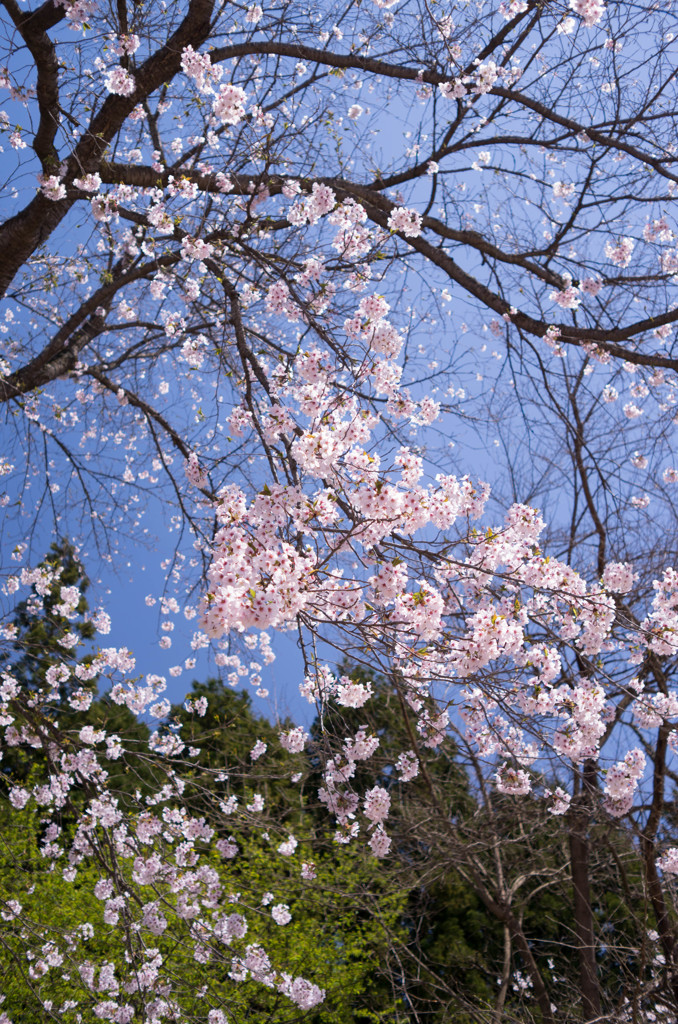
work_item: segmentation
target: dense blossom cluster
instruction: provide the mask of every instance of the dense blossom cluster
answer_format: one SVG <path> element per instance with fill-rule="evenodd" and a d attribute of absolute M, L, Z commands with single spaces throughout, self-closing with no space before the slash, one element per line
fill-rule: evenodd
<path fill-rule="evenodd" d="M 545 524 L 535 510 L 518 504 L 509 510 L 503 528 L 469 532 L 466 554 L 434 561 L 430 579 L 416 578 L 408 570 L 402 539 L 434 525 L 440 530 L 482 515 L 488 489 L 475 490 L 469 481 L 439 476 L 436 486 L 420 486 L 421 462 L 404 449 L 395 461 L 404 483 L 390 482 L 383 465 L 374 467 L 363 446 L 367 435 L 363 426 L 358 446 L 331 434 L 332 459 L 319 459 L 323 441 L 312 430 L 313 456 L 300 459 L 309 477 L 322 475 L 322 488 L 305 494 L 293 487 L 269 486 L 249 503 L 242 490 L 230 487 L 219 496 L 218 515 L 224 525 L 217 536 L 204 615 L 205 629 L 217 638 L 230 630 L 292 626 L 300 616 L 311 621 L 371 629 L 376 650 L 385 647 L 418 722 L 422 745 L 436 748 L 450 723 L 446 711 L 432 718 L 428 697 L 441 691 L 442 680 L 476 678 L 487 666 L 510 659 L 519 673 L 506 704 L 476 685 L 465 690 L 462 712 L 467 736 L 484 758 L 504 758 L 495 778 L 501 792 L 524 796 L 533 787 L 528 768 L 549 748 L 575 764 L 598 757 L 611 710 L 603 679 L 581 677 L 574 685 L 554 684 L 563 668 L 563 655 L 556 645 L 531 640 L 543 630 L 588 658 L 625 646 L 631 672 L 641 650 L 673 651 L 678 635 L 676 588 L 671 571 L 664 574 L 646 622 L 633 634 L 610 643 L 616 618 L 615 594 L 628 594 L 635 577 L 631 565 L 609 562 L 600 581 L 590 584 L 565 564 L 542 553 L 537 543 Z M 326 768 L 321 798 L 351 836 L 359 801 L 350 784 L 358 760 L 369 757 L 379 742 L 360 732 Z M 636 748 L 607 772 L 606 809 L 615 816 L 628 812 L 646 761 Z M 361 708 L 370 698 L 369 685 L 336 678 L 325 668 L 300 688 L 311 700 Z M 341 563 L 346 534 L 364 551 L 363 563 L 379 544 L 399 557 L 375 561 L 373 574 L 350 577 Z M 654 718 L 648 718 L 646 699 L 635 694 L 635 717 L 646 725 L 672 720 L 678 711 L 676 702 L 652 703 Z M 388 794 L 377 786 L 364 796 L 364 814 L 381 828 L 388 815 Z M 540 750 L 506 714 L 510 707 L 540 722 L 546 747 Z M 404 750 L 398 763 L 404 779 L 416 776 L 416 754 Z M 379 317 L 386 311 L 383 300 L 372 299 L 361 311 Z M 326 389 L 327 406 L 317 407 L 318 421 L 332 415 L 334 397 Z M 551 808 L 561 814 L 566 806 L 561 795 Z M 380 839 L 372 849 L 383 854 L 388 845 Z M 284 741 L 290 750 L 300 749 L 291 735 Z M 460 595 L 466 612 L 459 618 Z M 292 544 L 295 535 L 306 542 Z"/>

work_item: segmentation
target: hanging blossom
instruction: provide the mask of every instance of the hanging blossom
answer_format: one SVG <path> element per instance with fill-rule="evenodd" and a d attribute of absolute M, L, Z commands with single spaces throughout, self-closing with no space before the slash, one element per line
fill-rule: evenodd
<path fill-rule="evenodd" d="M 582 18 L 583 22 L 586 27 L 593 27 L 599 23 L 605 13 L 606 5 L 600 0 L 570 0 L 569 5 L 572 10 Z"/>
<path fill-rule="evenodd" d="M 561 181 L 555 181 L 552 186 L 553 195 L 555 199 L 560 199 L 567 203 L 572 197 L 575 191 L 575 185 L 571 183 L 565 183 Z"/>
<path fill-rule="evenodd" d="M 279 733 L 279 737 L 282 747 L 290 753 L 299 753 L 303 750 L 308 739 L 308 735 L 302 727 L 298 726 L 284 733 Z"/>
<path fill-rule="evenodd" d="M 382 787 L 376 786 L 366 794 L 364 802 L 364 812 L 366 817 L 375 824 L 380 824 L 388 817 L 391 801 L 390 794 Z"/>
<path fill-rule="evenodd" d="M 669 847 L 657 861 L 657 865 L 665 874 L 678 874 L 678 847 Z"/>
<path fill-rule="evenodd" d="M 215 116 L 222 124 L 235 125 L 245 117 L 245 105 L 247 101 L 247 93 L 240 87 L 229 83 L 221 85 L 212 105 L 212 109 Z"/>
<path fill-rule="evenodd" d="M 530 792 L 531 788 L 531 782 L 529 776 L 524 770 L 505 764 L 497 772 L 495 778 L 497 788 L 499 792 L 512 795 L 524 795 Z"/>
<path fill-rule="evenodd" d="M 388 219 L 388 226 L 392 231 L 401 233 L 408 237 L 417 237 L 421 235 L 422 231 L 422 219 L 420 214 L 416 211 L 402 207 L 396 207 L 391 212 Z"/>
<path fill-rule="evenodd" d="M 395 766 L 399 773 L 399 777 L 401 781 L 406 782 L 418 776 L 419 772 L 419 760 L 414 751 L 408 750 L 399 754 Z"/>
<path fill-rule="evenodd" d="M 332 188 L 316 181 L 312 186 L 310 195 L 296 201 L 288 212 L 288 220 L 295 225 L 302 225 L 306 223 L 313 225 L 333 210 L 336 204 L 336 196 Z"/>
<path fill-rule="evenodd" d="M 75 178 L 73 181 L 74 186 L 88 193 L 97 192 L 102 184 L 99 173 L 93 173 L 91 174 L 86 174 L 79 178 Z"/>
<path fill-rule="evenodd" d="M 198 456 L 191 452 L 185 464 L 185 470 L 187 478 L 192 485 L 202 489 L 206 486 L 208 481 L 206 473 L 199 463 Z"/>
<path fill-rule="evenodd" d="M 467 95 L 467 89 L 462 79 L 456 78 L 450 82 L 439 83 L 439 90 L 442 96 L 447 99 L 459 99 Z"/>
<path fill-rule="evenodd" d="M 182 258 L 187 261 L 196 260 L 202 261 L 211 257 L 214 252 L 214 245 L 199 238 L 192 238 L 187 235 L 182 239 L 181 252 Z"/>
<path fill-rule="evenodd" d="M 292 915 L 287 904 L 275 904 L 271 910 L 271 915 L 276 924 L 283 926 L 289 923 L 292 919 Z"/>
<path fill-rule="evenodd" d="M 114 65 L 106 70 L 104 77 L 105 85 L 109 93 L 126 97 L 133 95 L 136 90 L 136 83 L 132 74 L 120 65 Z"/>
<path fill-rule="evenodd" d="M 109 223 L 113 220 L 118 220 L 118 204 L 114 197 L 109 195 L 95 197 L 91 201 L 91 210 L 94 220 L 100 223 Z"/>
<path fill-rule="evenodd" d="M 82 30 L 98 8 L 98 3 L 94 0 L 75 0 L 74 4 L 67 0 L 55 0 L 59 5 L 65 8 L 66 12 L 66 17 L 70 23 L 70 27 L 74 30 Z"/>
<path fill-rule="evenodd" d="M 492 88 L 499 78 L 503 75 L 504 69 L 500 67 L 493 61 L 489 61 L 478 65 L 475 75 L 473 92 L 480 94 L 484 94 L 490 92 Z"/>
<path fill-rule="evenodd" d="M 386 317 L 390 307 L 384 298 L 378 295 L 369 295 L 362 299 L 353 317 L 348 319 L 343 323 L 346 334 L 350 337 L 362 340 L 370 350 L 384 356 L 390 360 L 394 359 L 399 355 L 403 340 L 401 335 L 390 321 Z M 377 374 L 379 369 L 375 367 Z"/>
<path fill-rule="evenodd" d="M 549 298 L 563 309 L 577 309 L 581 303 L 581 295 L 578 287 L 573 285 L 569 275 L 563 275 L 564 286 L 562 290 L 551 292 Z"/>
<path fill-rule="evenodd" d="M 510 21 L 519 14 L 527 10 L 528 6 L 526 0 L 510 0 L 510 3 L 502 2 L 499 7 L 498 10 L 500 14 L 505 20 Z"/>
<path fill-rule="evenodd" d="M 66 197 L 66 188 L 60 177 L 55 175 L 49 175 L 45 176 L 40 176 L 38 180 L 41 192 L 50 200 L 56 202 Z"/>
<path fill-rule="evenodd" d="M 626 267 L 630 264 L 635 244 L 634 240 L 629 237 L 622 237 L 616 245 L 610 242 L 606 243 L 605 248 L 605 255 L 615 264 L 621 267 Z"/>
<path fill-rule="evenodd" d="M 362 707 L 369 699 L 374 694 L 370 683 L 357 682 L 346 676 L 342 676 L 340 683 L 336 688 L 336 701 L 340 706 L 358 708 Z"/>
<path fill-rule="evenodd" d="M 128 34 L 126 35 L 114 36 L 112 40 L 112 51 L 116 56 L 131 55 L 135 53 L 140 48 L 140 39 L 138 35 L 134 34 Z"/>
<path fill-rule="evenodd" d="M 626 563 L 608 563 L 603 571 L 602 581 L 605 587 L 610 591 L 622 594 L 628 593 L 632 588 L 634 582 L 638 579 L 638 575 L 633 572 L 632 566 Z"/>
<path fill-rule="evenodd" d="M 571 803 L 571 796 L 560 787 L 556 787 L 555 791 L 545 790 L 545 797 L 549 800 L 548 809 L 549 813 L 555 816 L 561 816 L 567 812 Z"/>
<path fill-rule="evenodd" d="M 223 78 L 223 68 L 219 65 L 212 65 L 209 53 L 197 53 L 191 45 L 183 48 L 181 60 L 182 71 L 193 80 L 199 91 L 204 94 L 213 94 L 215 85 Z"/>
<path fill-rule="evenodd" d="M 602 282 L 600 278 L 585 277 L 580 283 L 580 288 L 582 292 L 593 297 L 597 295 L 602 286 Z"/>
<path fill-rule="evenodd" d="M 672 241 L 675 236 L 673 232 L 665 218 L 661 217 L 646 224 L 643 230 L 643 238 L 647 243 L 658 242 L 663 243 Z"/>
<path fill-rule="evenodd" d="M 257 25 L 263 16 L 263 8 L 258 4 L 252 4 L 248 9 L 245 18 L 246 22 L 253 25 Z"/>
<path fill-rule="evenodd" d="M 633 796 L 644 770 L 646 762 L 645 755 L 639 749 L 635 748 L 627 753 L 624 759 L 616 764 L 607 771 L 604 789 L 606 796 L 604 804 L 609 813 L 616 817 L 620 817 L 629 811 L 633 803 Z"/>

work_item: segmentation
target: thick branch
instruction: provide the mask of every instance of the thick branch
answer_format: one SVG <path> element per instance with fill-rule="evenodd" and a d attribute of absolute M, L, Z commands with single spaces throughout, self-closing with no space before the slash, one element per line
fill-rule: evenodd
<path fill-rule="evenodd" d="M 173 77 L 179 71 L 182 51 L 187 45 L 199 46 L 208 35 L 214 0 L 191 0 L 186 16 L 177 30 L 163 47 L 145 61 L 135 73 L 137 88 L 131 97 L 109 96 L 93 119 L 88 130 L 67 160 L 67 169 L 63 179 L 67 183 L 82 173 L 96 171 L 109 143 L 134 107 L 163 83 Z M 64 199 L 54 202 L 46 198 L 41 192 L 19 213 L 0 226 L 0 295 L 4 294 L 17 273 L 39 246 L 44 243 L 66 215 L 81 193 L 72 188 Z"/>
<path fill-rule="evenodd" d="M 30 52 L 35 64 L 37 75 L 36 92 L 40 116 L 38 129 L 34 137 L 33 147 L 45 173 L 57 173 L 58 157 L 54 142 L 59 123 L 58 116 L 59 101 L 58 78 L 58 63 L 54 45 L 39 21 L 22 12 L 15 0 L 1 0 Z"/>
<path fill-rule="evenodd" d="M 215 49 L 211 55 L 214 62 L 251 54 L 264 55 L 279 55 L 311 61 L 328 66 L 346 69 L 356 69 L 393 79 L 437 85 L 452 82 L 452 76 L 429 70 L 424 70 L 386 62 L 378 59 L 352 54 L 340 54 L 302 44 L 249 42 Z M 560 114 L 547 106 L 517 90 L 496 86 L 488 94 L 515 102 L 538 113 L 545 119 L 566 128 L 575 136 L 584 133 L 591 141 L 628 154 L 670 180 L 678 181 L 678 174 L 668 169 L 666 164 L 677 162 L 674 156 L 662 158 L 649 154 L 613 135 Z"/>

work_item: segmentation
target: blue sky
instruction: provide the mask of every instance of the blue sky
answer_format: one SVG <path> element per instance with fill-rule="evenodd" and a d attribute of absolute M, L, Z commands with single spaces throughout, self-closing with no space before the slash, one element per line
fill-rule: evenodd
<path fill-rule="evenodd" d="M 404 324 L 412 307 L 422 307 L 429 320 L 413 323 L 407 354 L 421 376 L 452 359 L 450 412 L 431 433 L 424 454 L 431 474 L 443 470 L 499 483 L 495 522 L 501 519 L 498 505 L 526 499 L 533 489 L 535 504 L 545 503 L 553 526 L 567 523 L 571 507 L 562 487 L 549 488 L 549 477 L 567 473 L 566 463 L 549 470 L 545 460 L 562 458 L 557 448 L 558 420 L 550 413 L 536 411 L 527 427 L 515 401 L 508 412 L 488 415 L 493 402 L 498 410 L 500 393 L 510 397 L 513 371 L 506 356 L 503 337 L 494 338 L 470 300 L 429 267 L 410 270 L 400 279 L 404 264 L 395 267 L 387 284 L 394 299 L 402 299 Z M 192 652 L 190 642 L 195 625 L 181 615 L 161 616 L 159 603 L 148 607 L 147 594 L 158 600 L 164 593 L 186 603 L 172 585 L 166 592 L 164 563 L 173 557 L 179 537 L 163 492 L 148 501 L 142 515 L 121 519 L 112 552 L 98 550 L 84 522 L 62 455 L 53 448 L 52 486 L 61 486 L 61 492 L 46 492 L 36 478 L 20 516 L 15 505 L 8 506 L 0 535 L 5 563 L 16 542 L 29 538 L 32 563 L 40 559 L 58 530 L 83 539 L 83 563 L 93 579 L 92 602 L 104 604 L 113 619 L 113 632 L 102 642 L 129 646 L 135 653 L 138 672 L 166 675 L 170 699 L 181 698 L 192 678 L 205 678 L 211 667 L 206 651 Z M 357 126 L 342 124 L 343 134 L 356 139 L 355 153 L 369 167 L 386 167 L 407 146 L 420 144 L 426 152 L 429 111 L 405 89 L 388 96 L 350 82 L 350 96 L 366 108 Z M 531 165 L 539 170 L 539 182 L 524 176 L 523 191 L 510 206 L 492 202 L 502 166 L 500 145 L 487 143 L 491 161 L 472 169 L 469 154 L 462 152 L 450 173 L 458 176 L 467 210 L 485 204 L 492 229 L 511 216 L 535 229 L 559 217 L 551 204 L 549 174 L 568 176 L 567 162 L 551 167 L 545 157 L 534 157 Z M 166 371 L 171 387 L 164 407 L 177 414 L 187 436 L 203 439 L 197 419 L 205 397 L 215 410 L 210 443 L 216 442 L 228 455 L 235 480 L 247 473 L 246 452 L 225 439 L 209 379 L 192 392 L 191 381 L 176 387 L 171 367 Z M 267 703 L 254 702 L 265 713 L 307 717 L 313 710 L 297 696 L 302 667 L 293 632 L 274 637 L 277 660 L 265 673 L 263 684 L 271 692 Z M 21 150 L 21 175 L 14 175 L 17 156 L 6 143 L 0 170 L 8 183 L 3 200 L 13 207 L 12 187 L 25 189 L 22 201 L 35 187 L 36 164 Z M 88 239 L 77 210 L 52 241 L 69 251 Z M 602 382 L 614 375 L 627 384 L 621 369 L 595 366 L 585 400 L 594 408 Z M 580 366 L 580 355 L 571 351 L 563 364 L 544 354 L 552 380 L 565 389 L 565 369 Z M 648 433 L 646 421 L 624 426 L 625 448 L 643 447 Z M 506 481 L 505 466 L 520 452 L 525 471 L 514 492 Z M 618 444 L 621 416 L 600 412 L 601 432 Z M 108 446 L 106 453 L 113 477 L 122 473 L 126 451 Z M 23 449 L 29 475 L 42 457 L 37 431 L 30 448 Z M 175 622 L 170 651 L 159 648 L 160 625 L 167 617 Z M 633 472 L 626 464 L 614 484 L 620 496 L 635 486 Z M 407 199 L 419 208 L 426 204 L 430 182 L 423 178 Z M 197 665 L 173 679 L 168 670 L 194 656 Z M 15 122 L 27 121 L 21 105 L 9 103 L 6 109 Z M 41 315 L 47 321 L 61 297 L 45 294 L 46 306 Z M 194 555 L 191 537 L 185 536 L 179 545 L 187 564 Z M 109 432 L 109 426 L 81 410 L 82 422 Z M 63 431 L 60 438 L 77 446 L 80 426 Z M 14 326 L 8 336 L 26 344 L 29 334 L 16 338 L 26 324 Z M 476 272 L 479 260 L 465 252 L 467 271 Z M 5 423 L 8 446 L 15 428 L 10 415 Z M 148 387 L 152 394 L 165 370 L 162 366 Z M 673 442 L 671 437 L 658 458 L 668 459 Z M 129 491 L 122 489 L 115 498 L 125 504 Z M 37 523 L 33 515 L 40 501 L 44 505 Z M 621 462 L 616 446 L 610 460 Z M 637 228 L 646 212 L 636 212 Z M 431 305 L 433 296 L 439 301 L 440 312 Z M 197 567 L 185 576 L 197 580 Z M 109 533 L 113 518 L 103 526 Z M 18 477 L 25 469 L 18 461 Z"/>

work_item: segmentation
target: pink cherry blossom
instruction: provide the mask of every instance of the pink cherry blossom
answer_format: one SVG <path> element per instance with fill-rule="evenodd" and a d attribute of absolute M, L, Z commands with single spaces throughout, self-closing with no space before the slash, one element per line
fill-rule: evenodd
<path fill-rule="evenodd" d="M 222 124 L 235 125 L 245 116 L 245 105 L 247 101 L 247 93 L 240 87 L 229 83 L 221 85 L 212 105 L 212 109 L 216 117 Z"/>
<path fill-rule="evenodd" d="M 134 77 L 124 68 L 118 65 L 116 65 L 107 69 L 105 76 L 105 84 L 109 93 L 116 94 L 121 96 L 128 97 L 134 94 L 136 90 L 136 83 Z"/>
<path fill-rule="evenodd" d="M 401 233 L 408 237 L 418 237 L 422 232 L 422 222 L 420 214 L 413 210 L 402 207 L 397 207 L 392 210 L 389 216 L 388 225 L 392 231 Z"/>

